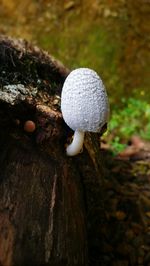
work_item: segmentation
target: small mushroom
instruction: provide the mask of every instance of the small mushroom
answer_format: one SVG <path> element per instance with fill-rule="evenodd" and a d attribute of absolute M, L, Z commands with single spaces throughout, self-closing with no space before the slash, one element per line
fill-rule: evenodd
<path fill-rule="evenodd" d="M 84 135 L 86 131 L 93 132 L 101 132 L 101 130 L 108 121 L 109 113 L 109 106 L 107 94 L 105 88 L 101 79 L 95 71 L 88 68 L 80 68 L 72 71 L 67 77 L 65 81 L 62 89 L 61 100 L 61 109 L 64 120 L 69 127 L 75 131 L 72 143 L 68 146 L 66 151 L 68 156 L 73 156 L 78 154 L 82 150 L 84 139 Z"/>
<path fill-rule="evenodd" d="M 29 120 L 27 120 L 24 125 L 24 130 L 27 132 L 31 133 L 35 131 L 36 127 L 35 123 L 33 121 Z"/>

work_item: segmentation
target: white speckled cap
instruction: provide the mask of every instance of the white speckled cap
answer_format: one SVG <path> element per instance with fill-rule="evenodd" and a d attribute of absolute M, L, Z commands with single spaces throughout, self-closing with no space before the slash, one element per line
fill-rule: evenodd
<path fill-rule="evenodd" d="M 109 106 L 107 94 L 104 86 L 102 81 L 96 72 L 88 68 L 78 68 L 80 69 L 73 70 L 67 77 L 65 81 L 62 89 L 61 100 L 61 109 L 63 117 L 66 123 L 71 129 L 76 130 L 95 132 L 99 132 L 104 124 L 107 122 L 109 114 Z"/>

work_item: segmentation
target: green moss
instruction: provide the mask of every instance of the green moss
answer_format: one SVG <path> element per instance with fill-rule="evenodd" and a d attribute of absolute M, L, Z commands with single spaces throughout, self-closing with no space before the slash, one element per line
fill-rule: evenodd
<path fill-rule="evenodd" d="M 112 110 L 111 117 L 109 124 L 109 131 L 113 138 L 109 141 L 111 145 L 116 152 L 119 152 L 124 149 L 124 142 L 125 144 L 129 140 L 132 135 L 138 135 L 142 137 L 142 138 L 146 140 L 150 140 L 150 106 L 149 102 L 142 100 L 134 98 L 131 98 L 127 99 L 123 98 L 121 102 L 122 102 L 122 106 L 121 106 L 117 108 L 117 107 Z"/>

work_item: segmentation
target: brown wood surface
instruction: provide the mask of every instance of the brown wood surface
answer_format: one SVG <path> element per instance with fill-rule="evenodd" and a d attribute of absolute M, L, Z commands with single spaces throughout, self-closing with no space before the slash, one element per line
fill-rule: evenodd
<path fill-rule="evenodd" d="M 97 230 L 104 219 L 103 215 L 102 184 L 102 166 L 99 148 L 99 136 L 87 133 L 83 153 L 75 157 L 67 157 L 65 151 L 65 145 L 73 133 L 63 121 L 60 109 L 60 97 L 62 85 L 69 71 L 59 62 L 46 53 L 22 40 L 16 40 L 1 36 L 0 41 L 0 266 L 54 265 L 58 266 L 89 265 L 89 251 L 96 239 Z M 24 123 L 29 120 L 33 121 L 36 127 L 35 132 L 29 133 L 24 128 Z M 96 216 L 97 222 L 93 220 Z"/>

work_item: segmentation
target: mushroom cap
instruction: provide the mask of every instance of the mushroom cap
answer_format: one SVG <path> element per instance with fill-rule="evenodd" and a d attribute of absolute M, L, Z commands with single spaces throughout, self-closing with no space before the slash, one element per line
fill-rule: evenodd
<path fill-rule="evenodd" d="M 67 77 L 65 81 L 62 89 L 61 100 L 61 109 L 63 117 L 66 123 L 69 127 L 75 131 L 77 129 L 84 132 L 86 131 L 93 132 L 99 132 L 108 119 L 109 113 L 109 106 L 107 94 L 105 88 L 101 79 L 95 71 L 88 68 L 80 68 L 72 71 Z"/>

